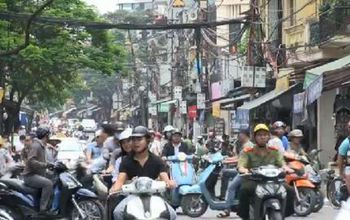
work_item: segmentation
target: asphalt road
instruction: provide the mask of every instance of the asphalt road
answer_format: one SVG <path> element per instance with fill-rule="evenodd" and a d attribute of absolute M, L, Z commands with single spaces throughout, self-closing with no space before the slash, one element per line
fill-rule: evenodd
<path fill-rule="evenodd" d="M 335 210 L 331 207 L 329 205 L 325 204 L 324 208 L 317 213 L 313 213 L 310 215 L 306 217 L 294 217 L 296 216 L 285 218 L 288 220 L 334 220 L 339 210 Z M 220 219 L 215 216 L 221 212 L 210 210 L 209 210 L 201 217 L 196 219 L 209 219 L 213 220 L 216 219 Z M 181 212 L 178 212 L 178 218 L 176 219 L 183 220 L 187 220 L 194 219 L 181 214 Z M 234 213 L 231 213 L 231 217 L 224 219 L 232 219 L 237 220 L 241 219 Z"/>

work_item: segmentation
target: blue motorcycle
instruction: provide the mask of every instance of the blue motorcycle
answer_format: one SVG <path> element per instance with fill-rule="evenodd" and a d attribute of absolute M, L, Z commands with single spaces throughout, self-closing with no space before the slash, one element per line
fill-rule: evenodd
<path fill-rule="evenodd" d="M 82 187 L 82 184 L 77 180 L 71 174 L 67 172 L 67 167 L 61 163 L 57 163 L 54 168 L 55 176 L 57 177 L 55 183 L 55 201 L 58 197 L 58 201 L 52 203 L 57 203 L 58 212 L 56 215 L 48 216 L 44 216 L 39 212 L 40 194 L 41 194 L 40 190 L 29 187 L 22 181 L 17 179 L 0 179 L 0 207 L 5 209 L 15 220 L 34 219 L 52 219 L 65 218 L 77 220 L 104 219 L 104 209 L 102 205 L 98 200 L 96 194 Z"/>
<path fill-rule="evenodd" d="M 208 205 L 202 198 L 201 190 L 198 184 L 196 184 L 197 178 L 193 163 L 194 155 L 187 155 L 183 153 L 180 153 L 176 156 L 171 156 L 166 158 L 170 168 L 170 177 L 177 182 L 177 188 L 166 193 L 165 197 L 170 205 L 175 208 L 181 207 L 184 214 L 190 217 L 194 218 L 202 216 L 206 212 Z"/>

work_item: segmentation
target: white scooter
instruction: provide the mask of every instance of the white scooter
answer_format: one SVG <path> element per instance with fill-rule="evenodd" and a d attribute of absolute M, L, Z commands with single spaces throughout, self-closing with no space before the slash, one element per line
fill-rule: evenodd
<path fill-rule="evenodd" d="M 167 204 L 165 200 L 157 194 L 159 194 L 166 191 L 166 186 L 165 182 L 161 181 L 156 181 L 151 179 L 147 177 L 140 177 L 127 184 L 122 186 L 122 193 L 127 195 L 126 199 L 128 200 L 127 206 L 126 206 L 123 219 L 127 220 L 131 219 L 144 220 L 163 219 L 174 220 L 177 218 L 176 214 L 170 211 L 171 207 Z M 111 216 L 113 210 L 106 211 L 109 213 L 108 219 L 112 219 Z M 115 207 L 108 203 L 107 208 Z"/>

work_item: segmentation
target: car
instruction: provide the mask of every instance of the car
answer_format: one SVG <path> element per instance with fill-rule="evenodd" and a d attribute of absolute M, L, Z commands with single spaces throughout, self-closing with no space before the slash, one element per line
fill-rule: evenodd
<path fill-rule="evenodd" d="M 97 128 L 97 125 L 94 119 L 83 119 L 81 123 L 81 124 L 84 128 L 84 131 L 87 132 L 95 132 Z"/>
<path fill-rule="evenodd" d="M 64 138 L 58 145 L 57 144 L 58 148 L 57 160 L 62 162 L 71 170 L 75 169 L 76 166 L 79 161 L 83 161 L 85 159 L 84 148 L 84 143 L 78 139 L 76 138 Z"/>

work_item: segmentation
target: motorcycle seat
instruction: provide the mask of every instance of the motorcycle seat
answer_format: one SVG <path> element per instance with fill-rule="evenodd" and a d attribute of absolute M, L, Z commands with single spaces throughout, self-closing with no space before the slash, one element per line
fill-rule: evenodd
<path fill-rule="evenodd" d="M 26 185 L 25 184 L 22 180 L 14 179 L 1 179 L 0 182 L 1 182 L 7 185 L 10 189 L 18 191 L 26 194 L 30 194 L 35 196 L 39 195 L 41 190 L 39 189 L 32 188 Z"/>

